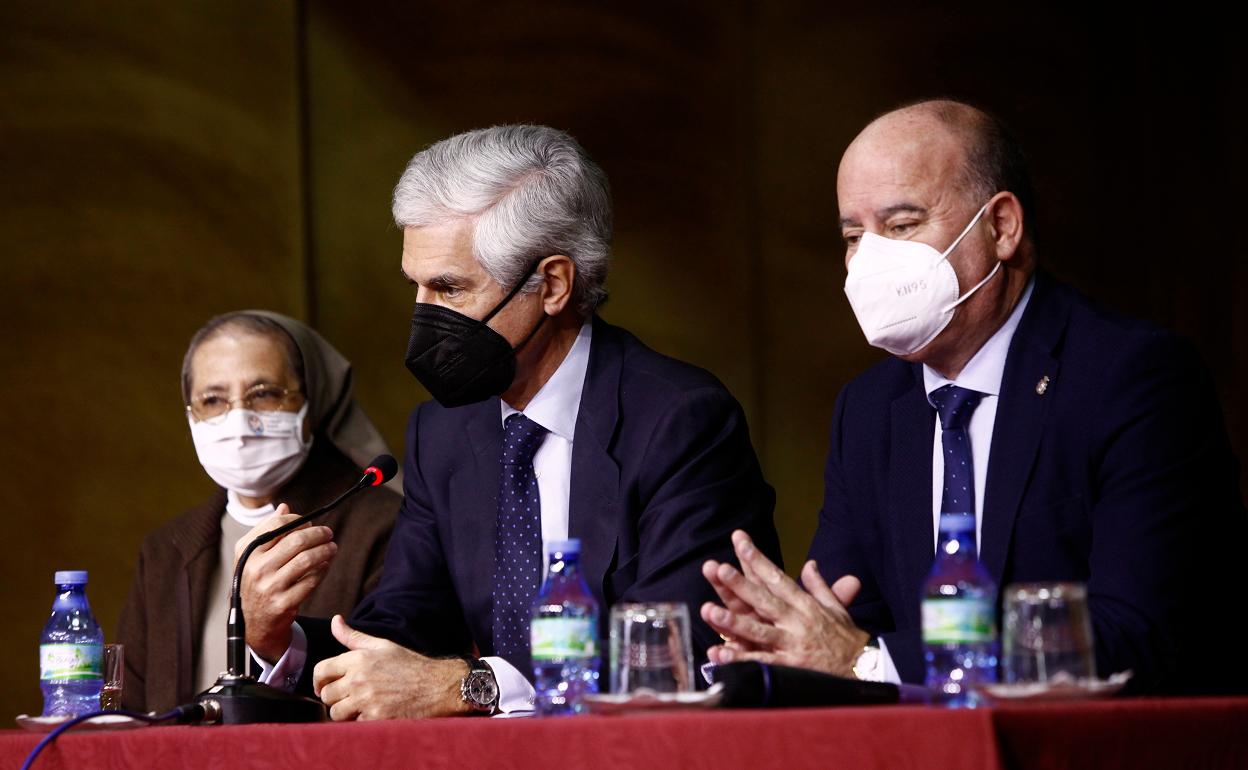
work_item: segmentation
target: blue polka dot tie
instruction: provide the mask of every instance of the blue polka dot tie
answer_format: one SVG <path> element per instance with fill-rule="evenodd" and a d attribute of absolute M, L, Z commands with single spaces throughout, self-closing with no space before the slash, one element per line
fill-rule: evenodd
<path fill-rule="evenodd" d="M 530 670 L 530 650 L 529 627 L 532 601 L 538 591 L 542 564 L 541 514 L 539 492 L 532 462 L 548 431 L 521 413 L 506 417 L 502 447 L 493 586 L 493 636 L 494 654 L 501 656 L 526 675 Z"/>
<path fill-rule="evenodd" d="M 975 515 L 975 490 L 971 446 L 967 429 L 972 413 L 985 394 L 953 385 L 945 385 L 930 394 L 931 403 L 937 408 L 942 428 L 942 445 L 944 468 L 944 482 L 941 507 L 941 516 L 952 514 L 966 514 Z"/>

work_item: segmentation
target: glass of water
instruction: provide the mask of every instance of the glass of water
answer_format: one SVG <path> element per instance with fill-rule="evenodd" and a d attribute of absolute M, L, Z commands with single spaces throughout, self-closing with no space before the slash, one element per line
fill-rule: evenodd
<path fill-rule="evenodd" d="M 1008 683 L 1047 683 L 1060 675 L 1078 680 L 1096 678 L 1093 636 L 1085 586 L 1079 582 L 1013 584 L 1006 588 L 1003 603 L 1003 682 Z"/>
<path fill-rule="evenodd" d="M 612 606 L 610 621 L 611 692 L 615 694 L 635 693 L 642 689 L 660 693 L 692 691 L 693 687 L 693 672 L 688 605 L 681 603 L 627 603 Z"/>
<path fill-rule="evenodd" d="M 120 644 L 105 644 L 103 651 L 103 685 L 100 698 L 100 709 L 106 711 L 116 711 L 121 709 L 121 702 L 124 679 L 124 646 Z"/>

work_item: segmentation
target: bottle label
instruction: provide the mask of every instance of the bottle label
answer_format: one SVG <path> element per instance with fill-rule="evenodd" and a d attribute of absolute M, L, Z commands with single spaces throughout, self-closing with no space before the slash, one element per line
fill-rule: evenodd
<path fill-rule="evenodd" d="M 41 644 L 40 649 L 41 680 L 85 680 L 102 678 L 102 644 Z"/>
<path fill-rule="evenodd" d="M 923 638 L 924 644 L 958 644 L 991 642 L 996 638 L 994 603 L 986 598 L 957 598 L 953 599 L 925 599 L 922 603 L 922 618 Z"/>
<path fill-rule="evenodd" d="M 597 641 L 591 618 L 553 618 L 535 618 L 531 624 L 531 656 L 534 661 L 593 657 L 597 655 Z"/>

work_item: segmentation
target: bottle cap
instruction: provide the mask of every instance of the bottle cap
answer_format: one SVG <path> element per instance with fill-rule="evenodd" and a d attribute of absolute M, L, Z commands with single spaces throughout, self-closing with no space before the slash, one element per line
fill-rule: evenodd
<path fill-rule="evenodd" d="M 548 554 L 579 554 L 581 547 L 581 540 L 573 538 L 565 540 L 549 541 L 546 545 L 546 550 Z"/>
<path fill-rule="evenodd" d="M 78 584 L 86 584 L 88 581 L 88 572 L 84 570 L 63 570 L 55 572 L 54 579 L 55 585 Z"/>

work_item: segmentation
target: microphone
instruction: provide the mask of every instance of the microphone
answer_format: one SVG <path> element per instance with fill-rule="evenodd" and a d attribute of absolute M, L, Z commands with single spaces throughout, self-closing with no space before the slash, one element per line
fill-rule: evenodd
<path fill-rule="evenodd" d="M 394 477 L 398 470 L 398 465 L 394 457 L 387 454 L 377 456 L 370 465 L 364 471 L 365 476 L 372 474 L 374 478 L 370 485 L 375 487 L 384 484 Z"/>
<path fill-rule="evenodd" d="M 246 674 L 246 646 L 245 619 L 241 604 L 241 579 L 246 562 L 255 549 L 334 509 L 361 490 L 381 485 L 393 478 L 399 468 L 395 458 L 387 453 L 373 459 L 355 484 L 329 503 L 286 524 L 262 534 L 249 543 L 237 561 L 232 579 L 227 627 L 227 669 L 213 686 L 197 697 L 199 701 L 212 700 L 220 711 L 220 723 L 283 722 L 323 721 L 325 717 L 323 704 L 312 699 L 293 695 L 259 683 Z"/>
<path fill-rule="evenodd" d="M 356 484 L 330 503 L 280 527 L 262 534 L 253 540 L 241 556 L 236 566 L 231 593 L 232 598 L 238 593 L 243 564 L 253 550 L 301 526 L 305 523 L 332 510 L 362 489 L 379 486 L 394 477 L 398 468 L 395 458 L 387 453 L 376 457 L 364 471 L 362 477 Z"/>
<path fill-rule="evenodd" d="M 246 561 L 255 549 L 276 539 L 309 521 L 330 511 L 364 488 L 379 486 L 392 478 L 397 471 L 397 463 L 391 455 L 383 454 L 375 458 L 365 470 L 361 479 L 344 493 L 326 505 L 275 529 L 258 536 L 246 548 L 236 564 L 231 587 L 230 608 L 227 624 L 227 673 L 233 676 L 244 676 L 246 669 L 245 634 L 245 622 L 241 605 L 241 578 Z"/>

